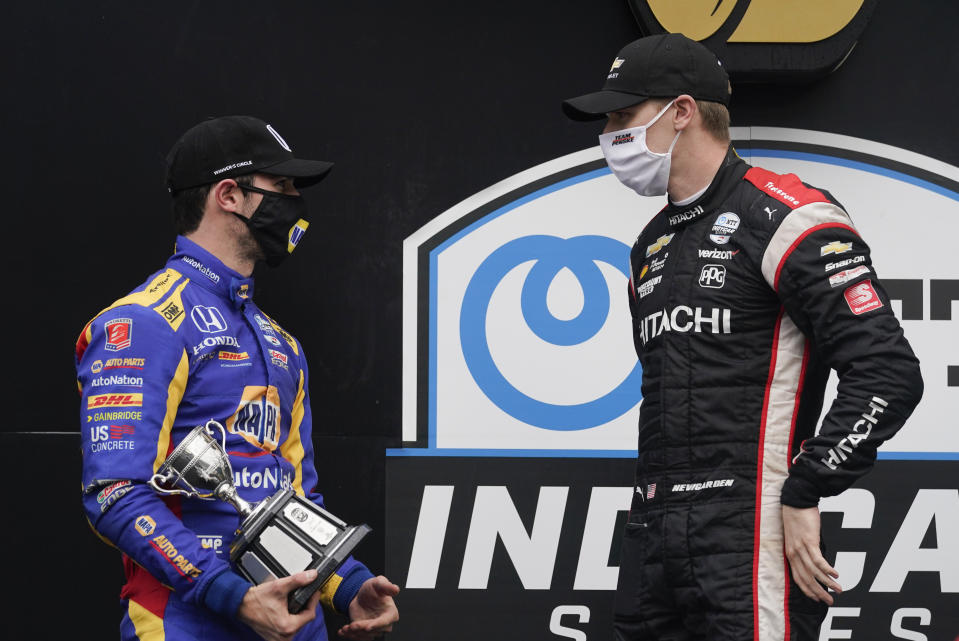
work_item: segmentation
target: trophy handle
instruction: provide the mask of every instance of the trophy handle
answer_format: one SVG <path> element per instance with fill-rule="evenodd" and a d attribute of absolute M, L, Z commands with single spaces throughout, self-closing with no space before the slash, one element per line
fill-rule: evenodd
<path fill-rule="evenodd" d="M 171 495 L 178 494 L 189 496 L 193 496 L 192 493 L 180 489 L 174 488 L 169 489 L 161 486 L 161 484 L 168 484 L 172 479 L 172 475 L 166 476 L 158 473 L 149 479 L 148 484 L 158 493 Z"/>
<path fill-rule="evenodd" d="M 223 425 L 219 422 L 211 418 L 206 424 L 204 428 L 210 436 L 215 438 L 216 436 L 210 427 L 213 426 L 220 432 L 221 442 L 221 449 L 224 455 L 224 460 L 226 465 L 229 470 L 231 480 L 233 477 L 233 472 L 232 465 L 227 454 L 226 445 L 226 431 Z"/>
<path fill-rule="evenodd" d="M 211 419 L 206 424 L 204 428 L 211 437 L 216 437 L 210 426 L 216 427 L 219 430 L 221 438 L 221 447 L 224 453 L 226 453 L 226 434 L 224 426 L 216 420 Z M 231 471 L 232 473 L 232 466 Z"/>
<path fill-rule="evenodd" d="M 178 494 L 203 500 L 217 500 L 216 492 L 212 491 L 205 493 L 195 487 L 186 474 L 202 454 L 210 448 L 218 449 L 222 455 L 225 465 L 229 472 L 229 479 L 233 477 L 232 466 L 226 453 L 226 431 L 222 424 L 211 418 L 205 425 L 196 427 L 187 435 L 167 458 L 162 468 L 148 480 L 148 484 L 158 493 L 172 495 Z M 199 453 L 190 453 L 193 458 L 184 465 L 171 466 L 171 459 L 176 459 L 179 453 L 191 444 L 196 442 L 196 436 L 204 432 L 208 440 Z M 219 429 L 220 434 L 219 443 L 213 428 Z M 180 484 L 186 485 L 187 490 L 179 489 Z"/>

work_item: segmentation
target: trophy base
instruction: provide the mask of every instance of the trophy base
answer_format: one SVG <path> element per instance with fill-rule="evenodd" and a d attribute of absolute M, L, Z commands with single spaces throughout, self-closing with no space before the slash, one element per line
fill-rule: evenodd
<path fill-rule="evenodd" d="M 311 569 L 317 570 L 317 577 L 313 582 L 290 593 L 288 608 L 291 613 L 297 613 L 303 609 L 311 597 L 337 570 L 371 529 L 366 525 L 350 526 L 320 507 L 294 493 L 292 489 L 284 489 L 262 502 L 243 522 L 237 532 L 237 537 L 231 547 L 231 560 L 242 575 L 256 585 Z"/>
<path fill-rule="evenodd" d="M 288 610 L 294 614 L 300 612 L 306 605 L 314 593 L 321 588 L 350 555 L 352 551 L 372 529 L 367 525 L 363 524 L 356 526 L 351 526 L 346 530 L 338 548 L 313 567 L 312 565 L 306 569 L 316 569 L 318 574 L 316 579 L 311 583 L 296 590 L 289 595 Z"/>

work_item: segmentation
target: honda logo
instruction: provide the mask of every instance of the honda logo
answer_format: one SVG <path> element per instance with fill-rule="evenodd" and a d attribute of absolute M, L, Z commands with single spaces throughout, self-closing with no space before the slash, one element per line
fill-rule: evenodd
<path fill-rule="evenodd" d="M 201 332 L 208 333 L 218 333 L 227 330 L 227 324 L 221 313 L 217 308 L 197 305 L 193 307 L 191 311 L 191 318 L 196 326 Z"/>

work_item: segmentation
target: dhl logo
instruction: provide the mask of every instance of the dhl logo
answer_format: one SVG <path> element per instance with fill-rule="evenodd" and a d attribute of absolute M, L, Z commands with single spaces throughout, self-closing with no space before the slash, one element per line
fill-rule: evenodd
<path fill-rule="evenodd" d="M 834 241 L 826 245 L 821 247 L 821 256 L 824 257 L 828 255 L 845 253 L 852 249 L 852 243 L 843 243 L 838 241 Z"/>
<path fill-rule="evenodd" d="M 247 352 L 237 353 L 236 352 L 220 351 L 218 357 L 220 360 L 235 361 L 246 360 L 249 358 L 249 354 Z"/>
<path fill-rule="evenodd" d="M 664 247 L 669 244 L 674 235 L 673 233 L 668 235 L 659 237 L 656 242 L 648 246 L 646 252 L 646 256 L 647 258 L 654 254 L 658 252 Z"/>
<path fill-rule="evenodd" d="M 131 394 L 111 394 L 93 395 L 88 397 L 88 409 L 104 407 L 142 407 L 143 393 L 133 393 Z"/>

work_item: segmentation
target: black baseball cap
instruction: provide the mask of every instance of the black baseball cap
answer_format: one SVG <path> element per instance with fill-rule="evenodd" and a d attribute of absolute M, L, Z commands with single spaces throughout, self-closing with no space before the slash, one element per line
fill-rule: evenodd
<path fill-rule="evenodd" d="M 225 116 L 204 121 L 189 129 L 174 145 L 167 157 L 166 186 L 171 193 L 215 182 L 224 179 L 257 172 L 292 177 L 297 187 L 307 187 L 320 181 L 332 169 L 333 163 L 295 158 L 290 146 L 272 126 L 261 120 L 250 116 Z"/>
<path fill-rule="evenodd" d="M 652 98 L 672 98 L 686 93 L 695 99 L 721 103 L 728 106 L 730 93 L 728 76 L 717 57 L 703 45 L 680 34 L 669 33 L 639 38 L 621 49 L 614 60 L 602 90 L 563 101 L 563 110 L 569 118 L 580 121 L 597 120 L 605 117 L 607 113 L 628 107 Z"/>

